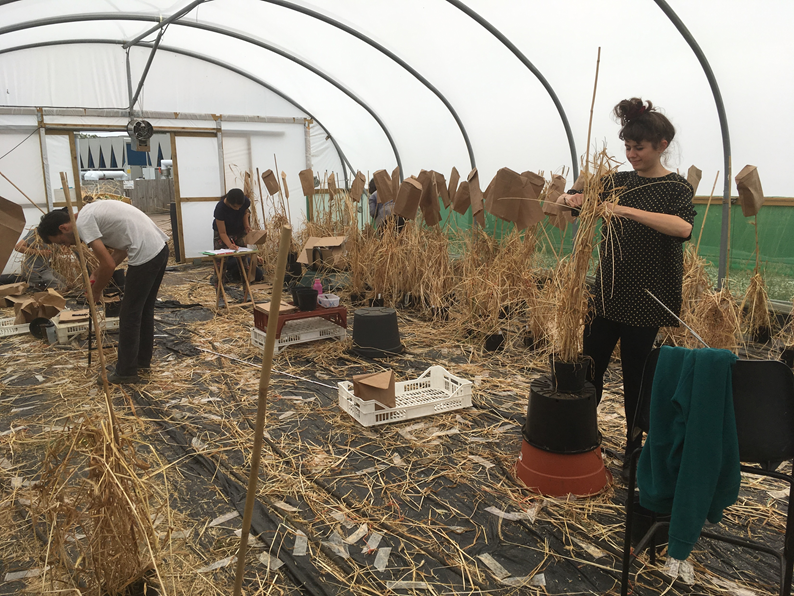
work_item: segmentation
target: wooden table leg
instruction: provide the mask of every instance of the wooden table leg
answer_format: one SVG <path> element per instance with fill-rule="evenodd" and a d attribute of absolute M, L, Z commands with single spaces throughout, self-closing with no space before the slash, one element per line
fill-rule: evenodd
<path fill-rule="evenodd" d="M 213 259 L 213 263 L 215 264 L 216 273 L 218 280 L 218 285 L 216 293 L 216 303 L 219 298 L 223 297 L 224 304 L 228 314 L 229 308 L 228 299 L 225 293 L 222 280 L 225 261 L 225 256 L 221 256 L 217 259 Z"/>
<path fill-rule="evenodd" d="M 243 261 L 243 257 L 237 255 L 238 264 L 241 276 L 243 278 L 246 291 L 243 298 L 243 302 L 246 302 L 246 299 L 250 296 L 252 304 L 255 307 L 254 297 L 250 287 L 248 276 Z M 252 260 L 253 263 L 253 257 Z"/>

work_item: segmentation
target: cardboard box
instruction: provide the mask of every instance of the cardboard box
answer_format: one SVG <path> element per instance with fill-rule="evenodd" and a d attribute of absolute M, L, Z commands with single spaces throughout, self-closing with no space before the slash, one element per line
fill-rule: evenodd
<path fill-rule="evenodd" d="M 384 408 L 396 408 L 395 387 L 395 379 L 393 370 L 376 373 L 357 375 L 353 377 L 353 392 L 355 396 L 367 401 L 375 401 L 377 406 Z"/>
<path fill-rule="evenodd" d="M 243 242 L 246 245 L 260 245 L 265 243 L 267 234 L 266 230 L 252 230 L 244 237 Z"/>
<path fill-rule="evenodd" d="M 345 247 L 346 237 L 342 236 L 336 237 L 310 237 L 306 242 L 299 255 L 297 262 L 308 266 L 312 261 L 312 253 L 314 248 L 327 249 L 323 252 L 330 254 L 330 260 L 335 264 L 345 253 L 346 249 Z M 323 259 L 325 262 L 325 253 Z"/>
<path fill-rule="evenodd" d="M 0 196 L 0 272 L 4 268 L 12 254 L 15 246 L 19 240 L 25 228 L 25 218 L 22 206 L 6 199 Z"/>

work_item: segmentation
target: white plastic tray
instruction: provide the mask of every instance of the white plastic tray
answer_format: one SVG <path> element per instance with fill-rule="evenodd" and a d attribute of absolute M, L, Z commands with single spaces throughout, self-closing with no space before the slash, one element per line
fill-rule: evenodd
<path fill-rule="evenodd" d="M 52 319 L 56 329 L 57 338 L 58 344 L 68 344 L 73 337 L 88 330 L 88 320 L 69 324 L 59 322 L 59 316 Z M 99 322 L 103 330 L 114 330 L 119 328 L 119 317 L 111 317 Z"/>
<path fill-rule="evenodd" d="M 343 339 L 347 337 L 346 329 L 336 324 L 319 317 L 287 321 L 282 329 L 281 337 L 276 339 L 274 351 L 277 354 L 287 346 L 332 338 Z M 266 333 L 252 326 L 251 331 L 251 344 L 264 351 Z"/>
<path fill-rule="evenodd" d="M 15 317 L 10 318 L 6 318 L 0 319 L 0 337 L 5 337 L 27 333 L 29 333 L 29 323 L 14 325 Z"/>
<path fill-rule="evenodd" d="M 338 383 L 338 397 L 340 407 L 365 427 L 406 420 L 459 409 L 471 406 L 472 382 L 453 375 L 440 366 L 431 366 L 418 379 L 395 383 L 395 395 L 396 407 L 376 409 L 376 402 L 369 400 L 362 400 L 354 395 L 352 382 L 344 381 Z"/>

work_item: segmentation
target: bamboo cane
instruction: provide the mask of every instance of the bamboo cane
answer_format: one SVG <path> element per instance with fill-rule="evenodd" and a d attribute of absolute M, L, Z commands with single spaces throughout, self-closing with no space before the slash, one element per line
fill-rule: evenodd
<path fill-rule="evenodd" d="M 292 227 L 283 225 L 281 232 L 276 268 L 273 284 L 264 353 L 260 377 L 257 414 L 250 472 L 241 533 L 240 544 L 237 556 L 236 575 L 233 596 L 240 596 L 245 566 L 245 557 L 254 503 L 256 496 L 256 488 L 260 463 L 267 404 L 267 394 L 270 380 L 277 325 L 279 316 L 279 309 L 288 253 L 290 247 Z"/>
<path fill-rule="evenodd" d="M 108 382 L 100 328 L 94 300 L 92 286 L 86 265 L 82 244 L 76 224 L 76 219 L 73 212 L 67 176 L 65 172 L 60 173 L 62 185 L 76 245 L 92 321 L 96 339 L 96 344 L 100 366 L 100 374 L 103 384 L 105 396 L 105 402 L 111 426 L 114 445 L 119 446 L 117 421 L 110 397 L 110 391 Z"/>
<path fill-rule="evenodd" d="M 7 181 L 18 191 L 35 207 L 43 214 L 45 213 L 44 210 L 29 197 L 17 186 L 6 176 L 0 171 L 0 175 Z"/>

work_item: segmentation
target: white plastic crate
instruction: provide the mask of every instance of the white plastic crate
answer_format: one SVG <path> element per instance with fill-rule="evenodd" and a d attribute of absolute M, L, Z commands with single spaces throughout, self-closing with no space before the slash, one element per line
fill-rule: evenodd
<path fill-rule="evenodd" d="M 440 366 L 431 366 L 418 379 L 395 383 L 395 395 L 396 407 L 376 409 L 376 403 L 371 400 L 362 400 L 354 395 L 352 382 L 344 381 L 338 383 L 338 398 L 340 407 L 365 427 L 407 420 L 459 409 L 471 406 L 472 382 L 453 375 Z"/>
<path fill-rule="evenodd" d="M 58 316 L 51 320 L 55 325 L 58 344 L 68 344 L 74 336 L 87 331 L 89 326 L 87 321 L 76 322 L 67 324 L 61 324 Z M 111 317 L 100 321 L 100 325 L 103 330 L 114 330 L 119 328 L 119 317 Z"/>
<path fill-rule="evenodd" d="M 329 308 L 338 307 L 340 302 L 339 296 L 332 294 L 320 294 L 317 299 L 319 304 L 324 307 Z"/>
<path fill-rule="evenodd" d="M 336 324 L 318 317 L 287 321 L 282 329 L 281 337 L 276 339 L 273 353 L 277 354 L 287 346 L 325 339 L 334 338 L 343 339 L 347 337 L 346 329 Z M 266 337 L 266 333 L 252 326 L 251 331 L 251 344 L 264 351 Z"/>
<path fill-rule="evenodd" d="M 27 333 L 29 333 L 29 324 L 26 323 L 14 325 L 15 317 L 7 318 L 0 319 L 0 337 L 5 337 Z"/>

